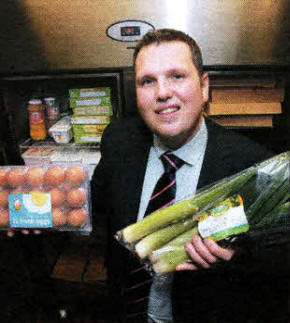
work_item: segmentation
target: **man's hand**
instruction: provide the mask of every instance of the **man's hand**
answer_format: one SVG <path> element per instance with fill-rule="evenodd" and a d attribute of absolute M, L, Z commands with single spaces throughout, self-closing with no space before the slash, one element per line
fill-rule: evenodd
<path fill-rule="evenodd" d="M 204 269 L 210 268 L 211 265 L 215 263 L 221 259 L 227 261 L 231 259 L 235 252 L 232 248 L 223 248 L 218 245 L 214 240 L 208 238 L 203 240 L 199 235 L 193 235 L 191 242 L 185 243 L 185 247 L 192 260 L 192 263 L 184 263 L 177 266 L 175 270 L 197 270 L 201 268 L 206 268 Z"/>

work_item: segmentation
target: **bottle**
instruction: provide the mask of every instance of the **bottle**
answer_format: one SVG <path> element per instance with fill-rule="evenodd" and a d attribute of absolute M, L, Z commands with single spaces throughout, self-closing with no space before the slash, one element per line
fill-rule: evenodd
<path fill-rule="evenodd" d="M 38 99 L 30 99 L 28 103 L 29 118 L 30 126 L 30 135 L 33 140 L 43 140 L 45 139 L 47 134 L 46 130 L 45 119 L 45 113 L 44 108 L 42 104 L 42 101 Z"/>
<path fill-rule="evenodd" d="M 56 102 L 56 99 L 53 97 L 44 98 L 44 99 L 46 107 L 47 121 L 47 127 L 48 129 L 52 126 L 59 120 L 60 116 L 60 111 L 59 106 Z"/>

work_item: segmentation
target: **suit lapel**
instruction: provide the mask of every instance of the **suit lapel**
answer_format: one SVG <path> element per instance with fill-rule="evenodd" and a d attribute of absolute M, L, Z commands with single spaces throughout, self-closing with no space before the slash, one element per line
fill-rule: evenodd
<path fill-rule="evenodd" d="M 227 175 L 227 166 L 228 154 L 231 150 L 225 145 L 223 135 L 220 128 L 207 119 L 205 118 L 208 132 L 208 140 L 203 163 L 198 183 L 198 189 L 199 189 L 222 178 Z"/>
<path fill-rule="evenodd" d="M 126 160 L 126 163 L 123 175 L 125 179 L 123 187 L 125 196 L 127 196 L 128 200 L 126 204 L 126 210 L 123 211 L 127 214 L 126 219 L 121 220 L 127 222 L 126 225 L 131 223 L 136 222 L 142 191 L 143 184 L 147 163 L 150 148 L 152 144 L 152 136 L 150 132 L 146 128 L 141 127 L 134 131 L 130 135 L 130 141 L 131 143 L 128 151 L 124 150 L 122 152 L 124 160 Z"/>

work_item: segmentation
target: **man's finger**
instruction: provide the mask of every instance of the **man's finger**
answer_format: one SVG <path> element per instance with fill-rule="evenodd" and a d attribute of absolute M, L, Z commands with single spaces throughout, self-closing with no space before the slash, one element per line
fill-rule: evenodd
<path fill-rule="evenodd" d="M 176 271 L 189 270 L 197 270 L 198 268 L 198 267 L 191 263 L 182 263 L 184 264 L 180 264 L 176 266 Z"/>
<path fill-rule="evenodd" d="M 231 259 L 235 252 L 233 249 L 229 248 L 223 248 L 218 245 L 214 240 L 210 239 L 206 239 L 205 238 L 204 243 L 209 250 L 216 256 L 224 260 L 228 261 Z"/>
<path fill-rule="evenodd" d="M 9 237 L 13 237 L 14 235 L 14 231 L 12 230 L 8 230 L 7 233 L 8 238 Z"/>
<path fill-rule="evenodd" d="M 203 240 L 202 239 L 199 235 L 193 235 L 192 242 L 198 254 L 208 263 L 214 263 L 217 261 L 217 257 L 211 253 L 205 245 Z"/>
<path fill-rule="evenodd" d="M 208 263 L 199 255 L 194 246 L 191 242 L 187 242 L 185 245 L 185 247 L 187 251 L 194 263 L 197 263 L 195 264 L 199 265 L 204 268 L 208 268 L 210 267 Z"/>

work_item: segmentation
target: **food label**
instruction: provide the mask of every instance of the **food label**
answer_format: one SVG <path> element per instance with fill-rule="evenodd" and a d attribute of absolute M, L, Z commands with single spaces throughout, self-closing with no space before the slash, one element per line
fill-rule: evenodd
<path fill-rule="evenodd" d="M 101 141 L 101 136 L 99 135 L 89 136 L 89 135 L 87 136 L 83 136 L 77 137 L 76 135 L 75 140 L 75 142 L 78 143 L 91 143 L 95 142 L 96 143 L 100 143 Z"/>
<path fill-rule="evenodd" d="M 36 124 L 44 122 L 45 116 L 44 117 L 44 112 L 42 111 L 33 111 L 35 112 L 30 112 L 30 123 L 32 124 Z"/>
<path fill-rule="evenodd" d="M 229 236 L 235 235 L 249 230 L 249 225 L 245 213 L 242 199 L 240 195 L 235 195 L 219 203 L 213 208 L 205 212 L 198 216 L 198 228 L 200 235 L 204 238 L 212 238 L 217 241 L 224 239 Z"/>
<path fill-rule="evenodd" d="M 93 106 L 106 106 L 111 105 L 111 99 L 108 97 L 98 97 L 96 98 L 93 97 L 89 98 L 70 98 L 70 107 L 72 108 L 79 107 L 84 106 L 82 107 Z"/>
<path fill-rule="evenodd" d="M 51 201 L 50 193 L 36 192 L 32 192 L 30 193 L 9 193 L 8 202 L 9 200 L 9 212 L 10 226 L 17 228 L 45 228 L 53 226 L 52 220 Z"/>
<path fill-rule="evenodd" d="M 69 90 L 69 94 L 71 98 L 76 98 L 81 97 L 79 98 L 98 97 L 103 97 L 110 96 L 110 88 L 108 87 L 101 87 L 99 88 L 93 88 L 75 89 L 71 89 Z"/>
<path fill-rule="evenodd" d="M 80 97 L 102 97 L 106 96 L 106 92 L 104 91 L 80 91 Z"/>
<path fill-rule="evenodd" d="M 72 120 L 72 124 L 108 124 L 110 121 L 110 117 L 108 116 L 96 116 L 92 117 L 87 116 L 89 117 L 73 117 Z"/>
<path fill-rule="evenodd" d="M 58 120 L 60 116 L 59 106 L 58 108 L 58 106 L 50 106 L 48 107 L 47 108 L 48 119 L 50 120 Z"/>

